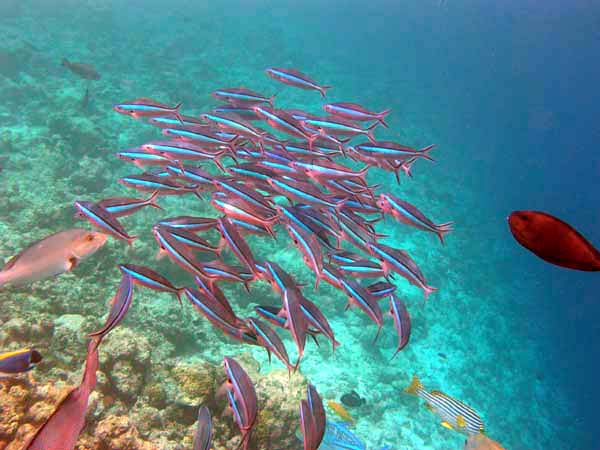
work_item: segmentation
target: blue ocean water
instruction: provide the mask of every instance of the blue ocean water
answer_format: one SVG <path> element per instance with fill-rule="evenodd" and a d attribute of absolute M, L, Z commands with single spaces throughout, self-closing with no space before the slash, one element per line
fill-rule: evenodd
<path fill-rule="evenodd" d="M 113 104 L 136 97 L 155 97 L 170 103 L 183 102 L 194 114 L 214 105 L 208 94 L 219 87 L 244 85 L 262 92 L 278 91 L 277 104 L 319 111 L 319 95 L 277 86 L 262 73 L 267 66 L 293 66 L 334 87 L 327 96 L 339 101 L 357 101 L 377 109 L 392 108 L 389 137 L 419 148 L 435 142 L 435 164 L 416 164 L 414 177 L 396 185 L 392 175 L 368 178 L 419 206 L 439 222 L 453 220 L 456 224 L 444 248 L 434 239 L 387 220 L 382 229 L 392 242 L 415 254 L 432 285 L 440 289 L 423 308 L 421 293 L 400 281 L 413 319 L 413 335 L 408 348 L 390 363 L 396 340 L 389 324 L 377 347 L 370 345 L 376 328 L 353 311 L 326 304 L 335 332 L 346 339 L 333 358 L 329 349 L 309 350 L 302 371 L 328 400 L 339 401 L 340 395 L 354 388 L 367 399 L 366 405 L 351 411 L 357 421 L 354 431 L 370 448 L 429 449 L 461 448 L 465 438 L 443 427 L 421 402 L 401 392 L 416 372 L 428 389 L 440 389 L 474 407 L 483 416 L 489 435 L 511 450 L 547 449 L 584 450 L 597 448 L 597 386 L 600 327 L 598 323 L 600 280 L 597 274 L 569 271 L 543 263 L 513 241 L 505 217 L 516 209 L 540 209 L 567 220 L 596 245 L 600 245 L 600 164 L 599 143 L 600 3 L 592 1 L 455 1 L 449 0 L 346 2 L 179 1 L 167 4 L 157 1 L 4 1 L 0 6 L 0 33 L 8 42 L 0 55 L 0 113 L 2 175 L 12 187 L 0 221 L 11 242 L 1 242 L 4 258 L 50 230 L 72 225 L 68 206 L 78 194 L 98 199 L 121 192 L 115 179 L 132 171 L 113 156 L 115 151 L 158 137 L 151 129 L 113 113 Z M 103 78 L 90 84 L 91 100 L 88 110 L 78 107 L 87 83 L 59 67 L 62 57 L 93 64 Z M 105 253 L 97 282 L 108 295 L 115 282 L 107 267 L 126 254 L 114 246 Z M 179 339 L 171 358 L 223 358 L 216 350 L 203 351 Z M 35 184 L 36 175 L 62 158 L 65 166 L 44 188 Z M 33 155 L 31 149 L 58 134 L 68 145 Z M 102 161 L 113 173 L 89 173 L 95 161 Z M 105 314 L 103 307 L 81 311 L 72 306 L 81 315 Z M 46 205 L 40 189 L 61 206 Z M 279 256 L 291 261 L 296 255 L 289 250 Z M 240 295 L 236 306 L 251 310 Z M 170 211 L 184 207 L 169 199 Z M 74 185 L 64 196 L 66 178 Z M 135 328 L 139 315 L 126 325 Z M 147 225 L 145 240 L 152 244 Z"/>

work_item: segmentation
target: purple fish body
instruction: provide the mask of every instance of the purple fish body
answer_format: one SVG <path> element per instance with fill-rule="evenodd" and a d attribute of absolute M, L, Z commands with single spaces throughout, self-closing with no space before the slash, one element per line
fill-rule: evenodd
<path fill-rule="evenodd" d="M 298 349 L 298 365 L 303 355 L 306 340 L 307 328 L 307 324 L 301 309 L 301 294 L 298 289 L 286 289 L 283 294 L 283 310 L 287 319 L 288 328 Z"/>
<path fill-rule="evenodd" d="M 225 357 L 224 362 L 225 369 L 228 380 L 226 385 L 230 394 L 228 398 L 231 407 L 234 411 L 234 416 L 242 433 L 242 442 L 244 450 L 248 449 L 250 439 L 252 430 L 256 422 L 258 407 L 258 402 L 255 390 L 251 380 L 243 369 L 233 358 Z"/>
<path fill-rule="evenodd" d="M 270 68 L 266 69 L 266 74 L 272 78 L 285 84 L 306 90 L 316 90 L 320 93 L 322 97 L 325 97 L 327 90 L 331 88 L 331 86 L 323 86 L 319 85 L 313 80 L 311 78 L 295 69 L 270 67 Z"/>
<path fill-rule="evenodd" d="M 353 103 L 330 103 L 324 105 L 323 108 L 327 113 L 346 119 L 356 121 L 366 121 L 375 120 L 387 128 L 388 126 L 384 119 L 391 112 L 390 108 L 379 113 L 370 111 L 360 105 Z"/>
<path fill-rule="evenodd" d="M 142 199 L 123 197 L 115 197 L 102 200 L 96 204 L 102 208 L 103 208 L 115 217 L 120 217 L 130 215 L 147 206 L 152 206 L 153 208 L 162 209 L 156 202 L 158 195 L 158 191 L 154 191 L 148 199 Z"/>
<path fill-rule="evenodd" d="M 452 230 L 453 222 L 449 222 L 440 224 L 436 224 L 428 218 L 415 206 L 388 193 L 381 193 L 377 203 L 383 212 L 391 214 L 398 221 L 414 227 L 418 229 L 435 233 L 443 245 L 444 241 L 444 235 Z"/>
<path fill-rule="evenodd" d="M 304 439 L 304 450 L 318 450 L 325 433 L 326 417 L 321 398 L 313 386 L 310 383 L 307 388 L 307 400 L 300 400 L 300 407 L 301 429 Z"/>
<path fill-rule="evenodd" d="M 210 230 L 216 228 L 216 219 L 211 218 L 188 216 L 179 216 L 175 217 L 164 219 L 159 222 L 159 225 L 167 226 L 171 228 L 181 228 L 193 232 L 201 232 Z"/>
<path fill-rule="evenodd" d="M 127 101 L 121 104 L 115 105 L 113 108 L 116 112 L 131 116 L 137 119 L 144 117 L 175 116 L 182 124 L 183 123 L 183 119 L 180 113 L 181 102 L 176 105 L 177 106 L 172 107 L 149 98 L 138 98 L 138 99 Z"/>
<path fill-rule="evenodd" d="M 426 300 L 431 293 L 435 292 L 438 289 L 428 285 L 426 280 L 422 272 L 406 251 L 400 250 L 378 243 L 369 243 L 369 252 L 375 257 L 379 259 L 386 275 L 391 271 L 397 273 L 406 279 L 412 284 L 422 289 Z"/>
<path fill-rule="evenodd" d="M 275 331 L 265 323 L 255 318 L 248 318 L 247 322 L 251 330 L 253 330 L 257 337 L 259 344 L 263 346 L 267 350 L 269 357 L 269 362 L 271 359 L 271 352 L 288 368 L 288 371 L 292 371 L 295 367 L 290 363 L 287 351 L 283 343 Z"/>
<path fill-rule="evenodd" d="M 96 343 L 92 341 L 88 346 L 88 355 L 86 360 L 83 378 L 80 385 L 63 398 L 52 413 L 24 446 L 22 450 L 74 450 L 80 433 L 84 426 L 89 397 L 96 385 L 96 373 L 99 364 L 98 357 L 98 349 Z"/>
<path fill-rule="evenodd" d="M 99 330 L 88 335 L 99 342 L 122 321 L 131 305 L 133 297 L 133 279 L 126 271 L 122 275 L 119 287 L 114 297 L 110 302 L 111 308 L 110 310 L 104 326 Z"/>
<path fill-rule="evenodd" d="M 204 406 L 199 409 L 198 415 L 197 426 L 196 430 L 194 434 L 193 446 L 193 450 L 210 450 L 212 439 L 212 421 L 211 417 L 210 412 L 206 406 Z"/>
<path fill-rule="evenodd" d="M 399 341 L 397 348 L 392 358 L 393 359 L 409 342 L 411 331 L 411 321 L 409 313 L 403 301 L 399 299 L 393 292 L 389 297 L 390 307 L 390 312 L 393 318 L 395 328 L 398 335 Z"/>
<path fill-rule="evenodd" d="M 129 236 L 123 226 L 119 222 L 117 218 L 103 208 L 91 202 L 85 201 L 76 201 L 75 206 L 91 224 L 110 235 L 118 239 L 125 240 L 130 246 L 137 236 Z"/>
<path fill-rule="evenodd" d="M 378 328 L 377 336 L 378 336 L 383 324 L 383 315 L 381 309 L 376 301 L 366 288 L 365 288 L 353 279 L 349 280 L 341 276 L 340 281 L 342 290 L 345 292 L 349 299 L 348 305 L 354 304 L 362 310 L 377 324 Z"/>
<path fill-rule="evenodd" d="M 184 289 L 175 287 L 168 279 L 148 267 L 130 264 L 123 264 L 118 266 L 122 273 L 130 275 L 135 284 L 141 285 L 156 291 L 164 292 L 168 292 L 176 295 L 181 304 L 181 294 Z"/>
<path fill-rule="evenodd" d="M 239 87 L 240 88 L 219 89 L 213 92 L 211 95 L 218 100 L 224 101 L 234 105 L 251 105 L 263 103 L 267 103 L 272 106 L 272 103 L 276 95 L 270 97 L 266 97 L 247 88 Z"/>
<path fill-rule="evenodd" d="M 257 276 L 256 267 L 256 261 L 252 252 L 245 239 L 241 235 L 233 223 L 227 218 L 222 217 L 217 219 L 217 228 L 225 242 L 239 260 Z"/>

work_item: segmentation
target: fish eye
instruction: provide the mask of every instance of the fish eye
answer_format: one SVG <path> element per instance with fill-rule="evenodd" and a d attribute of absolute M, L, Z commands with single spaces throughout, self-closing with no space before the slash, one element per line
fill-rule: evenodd
<path fill-rule="evenodd" d="M 88 234 L 86 237 L 86 240 L 89 242 L 94 240 L 94 236 L 92 234 Z"/>

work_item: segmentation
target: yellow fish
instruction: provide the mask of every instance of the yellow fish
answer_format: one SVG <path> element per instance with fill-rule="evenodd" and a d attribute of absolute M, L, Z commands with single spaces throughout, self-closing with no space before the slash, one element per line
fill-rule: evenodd
<path fill-rule="evenodd" d="M 426 401 L 427 408 L 440 416 L 442 420 L 441 425 L 446 428 L 469 434 L 477 434 L 484 431 L 484 425 L 477 412 L 467 405 L 462 402 L 457 400 L 442 392 L 435 390 L 430 392 L 426 391 L 417 376 L 413 376 L 412 382 L 405 390 L 407 393 L 416 395 Z"/>
<path fill-rule="evenodd" d="M 327 403 L 328 407 L 336 413 L 340 418 L 346 422 L 353 423 L 355 423 L 355 420 L 346 409 L 344 406 L 334 401 L 328 399 Z"/>

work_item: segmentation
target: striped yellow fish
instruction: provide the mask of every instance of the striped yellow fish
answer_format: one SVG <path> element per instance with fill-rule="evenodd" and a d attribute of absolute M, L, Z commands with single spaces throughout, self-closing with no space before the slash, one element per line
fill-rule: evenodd
<path fill-rule="evenodd" d="M 426 406 L 433 412 L 439 415 L 442 419 L 441 425 L 447 428 L 471 435 L 484 432 L 484 425 L 480 417 L 472 408 L 440 391 L 436 391 L 426 392 L 417 376 L 415 374 L 411 383 L 405 390 L 405 392 L 416 395 L 426 401 Z"/>

